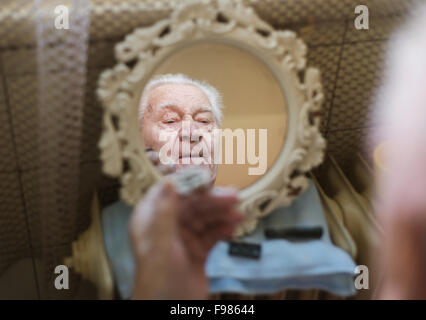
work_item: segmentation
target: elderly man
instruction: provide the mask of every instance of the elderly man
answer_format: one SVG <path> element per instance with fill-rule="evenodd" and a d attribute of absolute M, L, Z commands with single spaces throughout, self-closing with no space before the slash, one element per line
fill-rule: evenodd
<path fill-rule="evenodd" d="M 153 187 L 137 207 L 130 220 L 130 232 L 136 265 L 133 297 L 137 299 L 198 299 L 207 297 L 208 283 L 204 268 L 208 252 L 216 242 L 230 236 L 242 216 L 235 208 L 237 197 L 235 192 L 229 189 L 209 188 L 194 191 L 189 196 L 182 196 L 177 193 L 173 184 L 166 180 Z M 141 135 L 151 159 L 164 174 L 181 170 L 188 166 L 199 165 L 209 170 L 212 186 L 216 177 L 217 167 L 213 162 L 212 131 L 220 126 L 222 104 L 220 96 L 216 89 L 207 84 L 189 78 L 183 75 L 165 75 L 152 79 L 146 86 L 141 97 L 140 110 Z M 165 164 L 163 159 L 165 155 L 162 150 L 167 144 L 172 145 L 175 152 L 172 163 Z M 200 152 L 193 150 L 205 150 Z"/>
<path fill-rule="evenodd" d="M 139 117 L 141 126 L 141 136 L 152 160 L 158 165 L 160 170 L 164 172 L 178 171 L 186 166 L 199 165 L 209 170 L 211 175 L 211 181 L 214 182 L 218 168 L 214 163 L 213 130 L 219 128 L 222 116 L 222 99 L 217 90 L 205 82 L 199 82 L 181 74 L 176 75 L 162 75 L 150 81 L 145 88 L 141 97 Z M 162 149 L 172 153 L 170 158 Z M 166 160 L 173 163 L 165 165 Z"/>

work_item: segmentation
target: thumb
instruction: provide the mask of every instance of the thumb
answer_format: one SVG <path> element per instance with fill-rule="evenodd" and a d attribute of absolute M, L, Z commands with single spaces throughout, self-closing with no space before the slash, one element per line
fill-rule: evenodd
<path fill-rule="evenodd" d="M 136 249 L 141 246 L 141 250 L 145 252 L 148 248 L 155 244 L 164 245 L 164 241 L 169 237 L 166 236 L 175 234 L 176 216 L 175 212 L 177 195 L 173 183 L 166 181 L 157 184 L 151 188 L 144 198 L 140 202 L 137 206 L 131 218 L 129 227 L 132 241 Z"/>

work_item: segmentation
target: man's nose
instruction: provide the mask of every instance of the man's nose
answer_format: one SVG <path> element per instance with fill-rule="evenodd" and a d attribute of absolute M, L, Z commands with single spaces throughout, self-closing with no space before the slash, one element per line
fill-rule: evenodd
<path fill-rule="evenodd" d="M 180 137 L 182 141 L 190 141 L 191 143 L 195 143 L 200 141 L 201 140 L 203 135 L 201 130 L 197 126 L 196 122 L 191 119 L 189 120 L 185 120 L 182 122 L 182 126 L 180 132 Z"/>

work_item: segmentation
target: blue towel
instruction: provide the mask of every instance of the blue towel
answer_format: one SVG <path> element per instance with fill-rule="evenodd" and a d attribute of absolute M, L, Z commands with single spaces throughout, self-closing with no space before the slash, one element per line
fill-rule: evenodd
<path fill-rule="evenodd" d="M 327 226 L 315 187 L 311 185 L 309 189 L 295 201 L 291 207 L 279 209 L 262 219 L 254 232 L 241 240 L 259 243 L 263 246 L 260 260 L 254 260 L 236 257 L 228 255 L 228 242 L 219 242 L 210 252 L 206 266 L 206 271 L 210 281 L 210 293 L 231 292 L 246 294 L 267 294 L 290 288 L 302 289 L 307 288 L 320 288 L 338 295 L 349 296 L 354 294 L 353 276 L 355 264 L 347 253 L 331 244 Z M 129 219 L 132 211 L 131 207 L 119 201 L 104 209 L 102 213 L 102 222 L 106 251 L 120 297 L 126 299 L 131 297 L 134 274 L 134 263 L 128 231 Z M 285 240 L 266 240 L 262 232 L 266 226 L 302 226 L 321 225 L 324 229 L 322 240 L 293 243 Z"/>
<path fill-rule="evenodd" d="M 111 268 L 119 296 L 123 299 L 130 299 L 133 291 L 134 275 L 134 271 L 135 267 L 130 237 L 129 238 L 128 227 L 129 221 L 133 208 L 122 201 L 118 201 L 102 210 L 102 225 L 105 248 L 109 264 Z"/>
<path fill-rule="evenodd" d="M 277 209 L 269 215 L 261 219 L 254 232 L 239 239 L 246 242 L 261 244 L 261 255 L 259 260 L 233 256 L 228 255 L 229 243 L 220 241 L 210 252 L 206 265 L 206 270 L 210 283 L 210 293 L 270 294 L 286 289 L 322 289 L 340 296 L 350 296 L 355 294 L 354 279 L 355 264 L 349 254 L 331 243 L 327 225 L 318 194 L 315 187 L 311 181 L 309 188 L 289 207 Z M 296 227 L 298 226 L 322 226 L 323 230 L 322 238 L 317 240 L 293 242 L 281 239 L 266 239 L 264 235 L 265 227 Z"/>

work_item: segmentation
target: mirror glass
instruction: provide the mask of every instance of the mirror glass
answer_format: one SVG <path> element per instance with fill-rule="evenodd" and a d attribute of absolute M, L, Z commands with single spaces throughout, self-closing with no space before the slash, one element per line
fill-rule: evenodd
<path fill-rule="evenodd" d="M 162 164 L 163 174 L 190 165 L 203 165 L 209 169 L 215 186 L 232 186 L 241 190 L 259 180 L 273 164 L 278 157 L 285 142 L 287 129 L 287 114 L 285 97 L 275 76 L 264 62 L 249 52 L 237 46 L 219 43 L 197 43 L 179 50 L 168 56 L 154 71 L 142 90 L 139 106 L 139 119 L 141 138 L 144 142 L 146 150 L 153 156 L 157 166 Z"/>

